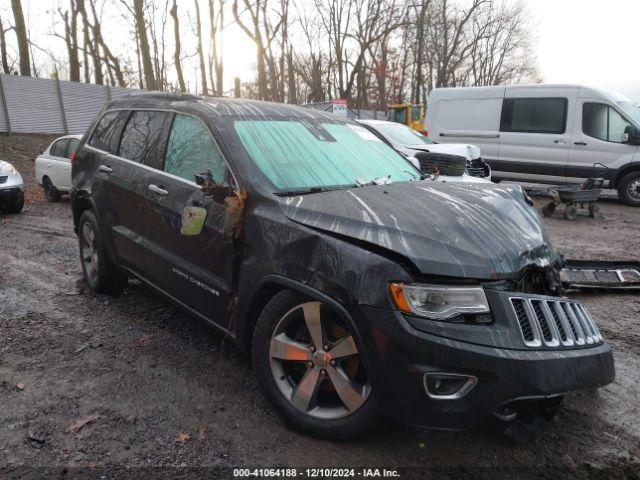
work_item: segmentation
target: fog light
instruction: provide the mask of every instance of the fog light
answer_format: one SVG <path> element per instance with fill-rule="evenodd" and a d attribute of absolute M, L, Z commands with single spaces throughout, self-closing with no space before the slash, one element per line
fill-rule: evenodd
<path fill-rule="evenodd" d="M 427 394 L 430 398 L 437 400 L 455 400 L 463 397 L 471 391 L 478 382 L 476 376 L 467 375 L 444 373 L 426 373 L 423 379 L 424 387 Z"/>

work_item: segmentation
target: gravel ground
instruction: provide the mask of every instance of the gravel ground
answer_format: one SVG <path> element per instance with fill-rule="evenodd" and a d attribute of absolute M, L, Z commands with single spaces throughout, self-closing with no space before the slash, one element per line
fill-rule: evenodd
<path fill-rule="evenodd" d="M 194 476 L 231 476 L 230 471 L 216 468 L 288 466 L 413 467 L 401 471 L 406 479 L 426 468 L 452 478 L 495 477 L 497 467 L 514 477 L 631 478 L 640 478 L 640 333 L 640 297 L 626 294 L 580 294 L 574 296 L 587 304 L 615 352 L 617 380 L 603 389 L 569 395 L 557 416 L 538 440 L 527 446 L 510 445 L 481 429 L 467 432 L 417 431 L 390 425 L 363 439 L 346 444 L 315 440 L 286 430 L 261 396 L 248 362 L 227 340 L 196 323 L 141 284 L 132 282 L 120 297 L 101 296 L 90 293 L 83 284 L 68 199 L 56 204 L 47 203 L 34 179 L 34 158 L 52 138 L 43 136 L 0 136 L 0 157 L 14 163 L 27 182 L 26 208 L 21 215 L 0 216 L 0 478 L 45 472 L 46 477 L 80 468 L 96 468 L 114 472 L 150 472 L 139 467 L 162 467 L 153 474 L 189 472 Z M 579 217 L 570 223 L 560 217 L 544 219 L 557 247 L 569 258 L 639 259 L 640 211 L 608 200 L 601 203 L 602 218 Z M 193 466 L 210 470 L 187 470 Z"/>

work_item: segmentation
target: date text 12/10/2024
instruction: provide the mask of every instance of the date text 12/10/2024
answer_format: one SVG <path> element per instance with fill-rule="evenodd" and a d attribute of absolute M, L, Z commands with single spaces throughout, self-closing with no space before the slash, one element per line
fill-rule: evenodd
<path fill-rule="evenodd" d="M 298 477 L 305 478 L 400 478 L 398 470 L 382 468 L 362 468 L 358 469 L 352 468 L 305 468 L 301 469 L 293 468 L 242 468 L 233 470 L 233 474 L 234 478 L 240 478 L 244 477 L 251 478 L 294 478 Z"/>

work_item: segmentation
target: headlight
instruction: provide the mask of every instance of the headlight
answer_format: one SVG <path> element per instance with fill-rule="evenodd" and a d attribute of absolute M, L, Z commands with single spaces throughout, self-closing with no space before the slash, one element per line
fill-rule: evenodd
<path fill-rule="evenodd" d="M 395 304 L 401 311 L 436 320 L 447 320 L 462 314 L 484 314 L 490 312 L 484 289 L 478 286 L 446 286 L 419 284 L 413 284 L 391 283 L 389 288 Z"/>
<path fill-rule="evenodd" d="M 12 164 L 6 163 L 4 169 L 0 166 L 0 173 L 3 173 L 8 175 L 12 175 L 16 173 L 16 169 L 15 168 Z"/>

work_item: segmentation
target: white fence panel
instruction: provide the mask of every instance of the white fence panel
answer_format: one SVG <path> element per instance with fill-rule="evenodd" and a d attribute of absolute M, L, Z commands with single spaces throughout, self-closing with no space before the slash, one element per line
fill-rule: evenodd
<path fill-rule="evenodd" d="M 111 87 L 110 89 L 111 99 L 114 100 L 119 98 L 125 95 L 133 93 L 142 93 L 144 92 L 138 89 L 125 88 L 117 87 Z"/>
<path fill-rule="evenodd" d="M 2 75 L 2 79 L 8 114 L 12 132 L 19 133 L 64 133 L 64 124 L 60 106 L 60 101 L 55 80 L 11 75 Z"/>
<path fill-rule="evenodd" d="M 4 106 L 5 102 L 3 92 L 2 81 L 2 77 L 0 74 L 0 132 L 9 132 L 9 126 L 7 122 L 7 113 Z"/>
<path fill-rule="evenodd" d="M 108 100 L 107 93 L 107 87 L 99 85 L 66 81 L 61 81 L 60 84 L 67 124 L 69 134 L 83 134 L 98 113 L 104 106 Z"/>
<path fill-rule="evenodd" d="M 143 92 L 140 90 L 83 83 L 22 76 L 0 74 L 0 80 L 5 102 L 0 101 L 0 132 L 33 133 L 83 134 L 98 113 L 108 101 L 119 98 L 130 93 Z"/>

